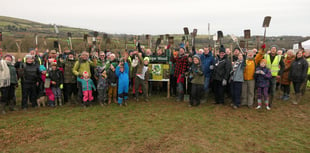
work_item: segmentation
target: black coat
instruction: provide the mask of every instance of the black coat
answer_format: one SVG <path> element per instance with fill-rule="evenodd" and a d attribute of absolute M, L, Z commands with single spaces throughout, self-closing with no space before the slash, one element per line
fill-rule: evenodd
<path fill-rule="evenodd" d="M 303 58 L 301 58 L 297 59 L 297 57 L 291 65 L 291 68 L 289 74 L 289 80 L 295 82 L 304 82 L 306 80 L 307 76 L 308 66 L 308 62 Z"/>
<path fill-rule="evenodd" d="M 61 83 L 62 85 L 63 83 L 63 73 L 58 69 L 54 70 L 50 70 L 48 73 L 49 75 L 49 79 L 50 77 L 51 81 L 55 81 L 56 83 L 56 85 L 51 84 L 51 86 L 59 87 Z"/>
<path fill-rule="evenodd" d="M 38 65 L 33 63 L 31 64 L 27 63 L 23 63 L 22 67 L 22 71 L 23 71 L 21 75 L 21 78 L 22 84 L 35 84 L 40 81 L 40 74 L 39 67 Z"/>
<path fill-rule="evenodd" d="M 216 56 L 214 61 L 212 65 L 214 66 L 214 68 L 212 74 L 212 80 L 222 81 L 223 79 L 227 80 L 229 79 L 229 75 L 232 68 L 231 62 L 230 61 L 227 57 L 226 54 L 222 59 L 218 56 Z"/>

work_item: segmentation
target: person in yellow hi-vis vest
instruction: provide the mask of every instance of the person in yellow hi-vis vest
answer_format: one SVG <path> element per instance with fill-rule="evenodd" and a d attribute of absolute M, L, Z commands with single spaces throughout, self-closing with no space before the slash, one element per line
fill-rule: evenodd
<path fill-rule="evenodd" d="M 277 78 L 279 79 L 283 72 L 285 67 L 283 60 L 281 55 L 277 55 L 277 46 L 273 45 L 272 45 L 270 51 L 271 52 L 267 54 L 264 49 L 261 49 L 255 58 L 255 61 L 260 62 L 261 59 L 266 59 L 267 63 L 266 67 L 270 69 L 272 74 L 272 78 L 270 82 L 270 87 L 268 91 L 270 96 L 269 99 L 269 104 L 271 108 L 276 88 L 276 82 Z M 264 45 L 261 47 L 263 48 L 266 46 Z"/>
<path fill-rule="evenodd" d="M 309 66 L 308 69 L 307 73 L 307 77 L 306 81 L 305 81 L 303 86 L 302 87 L 301 91 L 302 95 L 304 95 L 306 90 L 306 88 L 310 88 L 310 49 L 306 50 L 305 49 L 304 57 L 306 60 Z"/>

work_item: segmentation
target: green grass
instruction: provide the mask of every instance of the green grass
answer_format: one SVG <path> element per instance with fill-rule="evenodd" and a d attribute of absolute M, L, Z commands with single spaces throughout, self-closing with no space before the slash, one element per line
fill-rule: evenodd
<path fill-rule="evenodd" d="M 50 108 L 31 109 L 26 112 L 22 111 L 11 112 L 4 116 L 0 116 L 0 150 L 7 152 L 310 152 L 310 133 L 309 129 L 310 125 L 310 105 L 306 100 L 298 106 L 294 106 L 289 103 L 277 102 L 274 106 L 271 111 L 242 108 L 235 111 L 228 106 L 217 106 L 210 104 L 204 104 L 196 108 L 188 108 L 186 103 L 175 103 L 172 98 L 168 99 L 157 96 L 148 103 L 130 101 L 130 105 L 126 107 L 119 107 L 115 105 L 104 107 L 97 105 L 85 109 L 78 106 L 67 106 L 59 107 L 54 109 Z"/>

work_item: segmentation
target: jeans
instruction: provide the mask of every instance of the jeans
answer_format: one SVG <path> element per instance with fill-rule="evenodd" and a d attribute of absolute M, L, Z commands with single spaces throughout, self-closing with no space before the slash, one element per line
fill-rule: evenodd
<path fill-rule="evenodd" d="M 232 92 L 232 99 L 235 106 L 239 107 L 241 103 L 241 99 L 242 87 L 242 82 L 232 82 L 233 89 Z"/>
<path fill-rule="evenodd" d="M 204 87 L 204 91 L 207 92 L 209 91 L 210 77 L 205 77 Z"/>

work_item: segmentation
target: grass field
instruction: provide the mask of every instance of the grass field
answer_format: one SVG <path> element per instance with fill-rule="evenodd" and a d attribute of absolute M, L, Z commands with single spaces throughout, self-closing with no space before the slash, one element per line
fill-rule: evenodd
<path fill-rule="evenodd" d="M 227 105 L 223 106 L 219 106 L 211 104 L 212 100 L 195 108 L 189 108 L 185 102 L 181 103 L 174 102 L 173 98 L 167 99 L 163 95 L 152 97 L 150 103 L 129 101 L 128 107 L 120 107 L 116 105 L 112 105 L 104 107 L 97 105 L 87 108 L 83 108 L 79 106 L 68 105 L 56 108 L 46 108 L 30 109 L 26 112 L 22 111 L 9 112 L 8 114 L 0 116 L 0 152 L 7 152 L 108 152 L 132 152 L 136 153 L 169 152 L 173 153 L 180 152 L 279 152 L 310 152 L 310 105 L 309 100 L 304 99 L 302 103 L 297 106 L 293 105 L 288 102 L 276 101 L 271 111 L 250 109 L 246 107 L 234 110 Z"/>

